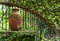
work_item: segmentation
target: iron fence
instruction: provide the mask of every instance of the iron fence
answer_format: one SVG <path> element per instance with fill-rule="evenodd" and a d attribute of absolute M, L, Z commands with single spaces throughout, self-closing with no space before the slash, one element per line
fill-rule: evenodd
<path fill-rule="evenodd" d="M 20 9 L 20 14 L 21 14 L 23 19 L 22 20 L 22 27 L 20 31 L 21 32 L 22 31 L 26 32 L 24 31 L 29 32 L 36 32 L 36 31 L 39 33 L 41 32 L 38 32 L 39 31 L 38 24 L 37 20 L 39 20 L 38 16 L 37 18 L 36 15 L 32 15 L 31 13 L 27 12 L 24 10 Z M 6 32 L 4 31 L 10 32 L 11 31 L 9 25 L 9 16 L 12 11 L 12 8 L 14 7 L 10 7 L 5 5 L 1 5 L 1 11 L 0 16 L 1 14 L 0 19 L 1 19 L 0 22 L 0 32 Z M 19 32 L 18 30 L 17 32 Z M 39 35 L 41 34 L 37 34 Z M 13 31 L 12 30 L 12 32 L 13 32 Z M 40 39 L 40 38 L 39 37 L 39 39 Z"/>
<path fill-rule="evenodd" d="M 41 41 L 42 39 L 43 41 L 49 41 L 46 38 L 49 38 L 50 39 L 52 36 L 51 36 L 51 33 L 52 33 L 51 30 L 49 30 L 50 28 L 49 27 L 48 24 L 42 20 L 39 17 L 38 18 L 36 14 L 32 14 L 32 12 L 27 12 L 26 11 L 20 8 L 19 10 L 20 10 L 20 13 L 22 15 L 22 17 L 23 18 L 22 21 L 23 23 L 22 23 L 22 29 L 20 31 L 16 31 L 19 32 L 19 33 L 22 32 L 23 34 L 24 32 L 34 32 L 37 35 L 35 36 L 35 41 Z M 0 11 L 0 32 L 4 32 L 4 31 L 11 32 L 11 33 L 14 32 L 15 32 L 10 30 L 10 28 L 9 28 L 9 16 L 11 14 L 13 6 L 11 6 L 11 4 L 9 6 L 6 6 L 7 4 L 4 5 L 0 5 L 1 6 L 1 11 Z M 21 0 L 17 1 L 17 0 L 14 0 L 12 1 L 12 0 L 9 0 L 9 2 L 18 4 L 18 5 L 21 5 L 24 1 L 21 1 Z M 18 3 L 21 2 L 21 4 Z M 36 0 L 36 2 L 38 1 Z M 46 36 L 47 34 L 48 36 Z M 28 1 L 27 1 L 28 2 Z M 30 2 L 31 3 L 31 2 Z M 16 6 L 16 5 L 15 5 Z M 19 6 L 18 6 L 19 7 Z M 28 8 L 27 8 L 28 9 Z M 22 31 L 23 31 L 23 32 Z M 45 37 L 46 37 L 46 38 Z"/>

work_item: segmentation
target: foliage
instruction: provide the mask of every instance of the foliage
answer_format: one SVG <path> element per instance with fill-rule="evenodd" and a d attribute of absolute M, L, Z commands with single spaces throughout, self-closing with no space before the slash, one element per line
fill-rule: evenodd
<path fill-rule="evenodd" d="M 12 32 L 10 33 L 9 33 L 5 34 L 7 33 L 3 34 L 5 33 L 0 33 L 0 35 L 2 34 L 4 35 L 0 36 L 1 37 L 0 40 L 1 41 L 34 41 L 35 38 L 33 37 L 35 37 L 33 33 L 31 35 L 31 33 L 27 35 L 27 33 L 23 33 L 22 31 L 22 33 L 18 32 L 17 33 Z M 6 36 L 5 37 L 5 35 L 6 35 Z"/>

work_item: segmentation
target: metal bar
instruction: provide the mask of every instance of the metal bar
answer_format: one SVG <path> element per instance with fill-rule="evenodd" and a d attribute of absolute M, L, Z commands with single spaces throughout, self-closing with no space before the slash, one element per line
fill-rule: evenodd
<path fill-rule="evenodd" d="M 35 19 L 34 15 L 32 15 L 33 27 L 34 32 L 35 30 L 34 31 L 35 26 L 34 28 L 35 24 L 34 26 L 35 22 L 34 17 Z"/>
<path fill-rule="evenodd" d="M 10 7 L 8 5 L 9 10 L 8 17 L 9 18 L 11 11 Z M 7 28 L 10 30 L 10 27 Z M 9 21 L 9 19 L 7 20 Z M 10 22 L 8 22 L 8 23 L 9 23 Z"/>
<path fill-rule="evenodd" d="M 34 23 L 35 19 L 34 21 L 34 15 L 30 14 L 32 15 L 32 23 L 33 25 L 32 26 L 34 31 Z"/>
<path fill-rule="evenodd" d="M 28 28 L 32 27 L 29 25 L 31 25 L 30 20 L 30 14 L 28 14 L 28 23 L 29 21 Z"/>
<path fill-rule="evenodd" d="M 32 17 L 31 14 L 29 14 L 31 16 L 29 17 L 29 23 L 31 23 L 29 25 L 30 26 L 30 29 L 32 28 L 32 21 L 31 19 Z M 31 13 L 31 12 L 30 12 Z"/>
<path fill-rule="evenodd" d="M 13 32 L 18 33 L 16 32 L 28 33 L 32 33 L 36 34 L 36 32 L 34 31 L 0 31 L 0 33 L 7 32 Z"/>
<path fill-rule="evenodd" d="M 23 23 L 22 27 L 22 31 L 24 27 L 24 11 L 22 10 L 20 10 L 20 14 L 21 12 L 23 16 L 22 15 L 23 20 L 22 24 Z"/>
<path fill-rule="evenodd" d="M 37 27 L 36 20 L 36 15 L 34 15 L 35 24 L 34 27 L 35 32 L 36 30 L 36 25 Z"/>
<path fill-rule="evenodd" d="M 6 5 L 6 9 L 5 18 L 6 16 L 5 21 L 6 19 L 5 24 L 5 30 L 7 30 L 7 16 L 8 12 L 7 14 L 8 10 L 7 6 Z"/>
<path fill-rule="evenodd" d="M 3 12 L 4 6 L 2 4 L 2 30 L 4 30 L 4 25 L 3 21 L 4 11 Z"/>
<path fill-rule="evenodd" d="M 25 27 L 25 11 L 23 10 L 24 22 L 23 31 Z"/>
<path fill-rule="evenodd" d="M 23 29 L 26 29 L 27 28 L 26 23 L 26 10 L 25 13 L 25 28 Z"/>

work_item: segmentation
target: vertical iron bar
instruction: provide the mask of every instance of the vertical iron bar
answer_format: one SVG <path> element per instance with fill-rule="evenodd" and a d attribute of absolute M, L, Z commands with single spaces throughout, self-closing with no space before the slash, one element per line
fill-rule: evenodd
<path fill-rule="evenodd" d="M 29 25 L 28 23 L 28 30 L 30 26 L 31 28 L 30 17 L 30 11 L 28 14 L 28 21 Z"/>
<path fill-rule="evenodd" d="M 32 27 L 32 31 L 33 29 L 33 17 L 31 13 L 31 17 Z"/>
<path fill-rule="evenodd" d="M 30 14 L 31 19 L 30 17 L 31 27 L 33 31 L 33 25 L 32 14 L 31 15 L 32 11 Z"/>
<path fill-rule="evenodd" d="M 31 18 L 32 26 L 32 30 L 34 30 L 33 27 L 34 24 L 33 19 L 33 15 L 31 13 Z"/>
<path fill-rule="evenodd" d="M 25 9 L 24 11 L 24 30 L 26 27 L 25 23 L 26 25 L 26 18 Z"/>
<path fill-rule="evenodd" d="M 31 11 L 29 14 L 29 29 L 31 29 L 31 24 L 32 26 L 31 21 Z"/>
<path fill-rule="evenodd" d="M 5 13 L 5 16 L 6 18 L 5 17 L 6 21 L 5 22 L 6 24 L 5 24 L 5 30 L 7 30 L 7 12 L 8 11 L 6 7 L 6 13 Z M 7 6 L 6 6 L 7 7 Z"/>
<path fill-rule="evenodd" d="M 26 23 L 26 11 L 24 9 L 25 13 L 25 28 L 23 29 L 27 28 Z"/>
<path fill-rule="evenodd" d="M 23 21 L 24 19 L 23 26 L 23 31 L 25 27 L 25 11 L 23 9 Z"/>
<path fill-rule="evenodd" d="M 40 29 L 39 31 L 39 39 L 40 37 Z M 40 22 L 40 19 L 39 20 Z"/>
<path fill-rule="evenodd" d="M 32 24 L 31 21 L 31 12 L 29 12 L 29 23 L 31 23 L 27 26 L 30 26 L 30 29 Z"/>
<path fill-rule="evenodd" d="M 22 26 L 24 29 L 24 11 L 22 9 L 22 12 L 20 11 L 23 15 L 23 26 Z M 23 30 L 23 29 L 22 28 L 22 30 Z"/>
<path fill-rule="evenodd" d="M 29 12 L 29 20 L 30 26 L 29 24 L 30 28 L 32 28 L 32 24 L 31 17 L 31 12 Z M 31 0 L 30 3 L 28 4 L 31 4 Z M 29 5 L 30 7 L 32 6 L 30 5 Z"/>
<path fill-rule="evenodd" d="M 25 27 L 25 11 L 23 9 L 23 31 Z M 24 1 L 23 0 L 23 2 L 24 2 Z"/>
<path fill-rule="evenodd" d="M 36 28 L 35 30 L 36 26 L 36 13 L 34 16 L 35 23 L 34 24 L 34 29 L 36 33 Z"/>
<path fill-rule="evenodd" d="M 33 28 L 34 30 L 35 26 L 35 15 L 33 15 L 33 25 L 34 23 Z"/>
<path fill-rule="evenodd" d="M 3 4 L 2 7 L 2 30 L 4 30 L 4 26 L 3 19 L 4 13 L 3 8 L 4 10 Z"/>
<path fill-rule="evenodd" d="M 22 14 L 22 30 L 25 30 L 23 29 L 24 27 L 24 12 L 21 8 L 20 10 L 20 14 Z"/>
<path fill-rule="evenodd" d="M 29 19 L 30 15 L 28 11 L 27 14 L 27 18 L 28 22 L 27 27 L 29 32 L 30 25 L 30 21 L 29 23 L 30 17 Z"/>
<path fill-rule="evenodd" d="M 8 21 L 9 21 L 9 16 L 11 11 L 10 7 L 8 7 L 9 9 L 8 17 Z M 10 31 L 9 27 L 8 25 L 8 28 Z M 8 23 L 9 23 L 10 22 L 8 22 Z"/>

